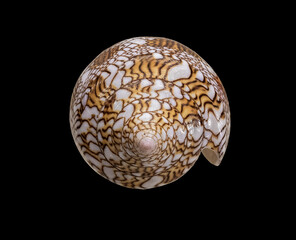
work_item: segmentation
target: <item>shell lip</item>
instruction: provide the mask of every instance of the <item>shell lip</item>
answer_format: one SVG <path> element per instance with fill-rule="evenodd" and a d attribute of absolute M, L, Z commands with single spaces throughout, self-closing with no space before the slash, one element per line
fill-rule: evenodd
<path fill-rule="evenodd" d="M 204 148 L 202 151 L 202 153 L 207 160 L 212 164 L 216 166 L 219 166 L 220 165 L 222 160 L 219 156 L 217 152 L 209 148 Z"/>

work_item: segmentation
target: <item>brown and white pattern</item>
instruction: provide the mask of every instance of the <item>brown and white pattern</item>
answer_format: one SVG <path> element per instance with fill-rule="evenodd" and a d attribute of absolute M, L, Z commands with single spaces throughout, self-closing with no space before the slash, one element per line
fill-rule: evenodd
<path fill-rule="evenodd" d="M 230 114 L 229 105 L 225 91 L 219 78 L 210 66 L 195 52 L 183 45 L 170 39 L 155 37 L 137 37 L 120 42 L 105 50 L 88 65 L 79 78 L 73 92 L 70 109 L 70 124 L 74 140 L 84 160 L 100 175 L 115 183 L 128 188 L 146 189 L 164 185 L 176 180 L 186 173 L 195 163 L 201 152 L 213 165 L 219 165 L 226 151 L 230 130 Z"/>

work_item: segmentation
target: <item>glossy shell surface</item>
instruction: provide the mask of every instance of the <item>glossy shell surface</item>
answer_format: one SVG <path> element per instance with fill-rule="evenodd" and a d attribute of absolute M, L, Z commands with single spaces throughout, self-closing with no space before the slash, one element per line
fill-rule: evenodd
<path fill-rule="evenodd" d="M 230 110 L 226 93 L 218 76 L 208 64 L 196 53 L 182 44 L 170 39 L 155 37 L 138 37 L 125 40 L 116 44 L 102 52 L 88 65 L 79 78 L 73 91 L 70 107 L 70 124 L 73 137 L 77 147 L 83 158 L 93 170 L 105 178 L 119 185 L 130 188 L 147 189 L 164 185 L 173 182 L 185 174 L 194 165 L 201 152 L 213 165 L 219 165 L 226 151 L 230 130 Z"/>

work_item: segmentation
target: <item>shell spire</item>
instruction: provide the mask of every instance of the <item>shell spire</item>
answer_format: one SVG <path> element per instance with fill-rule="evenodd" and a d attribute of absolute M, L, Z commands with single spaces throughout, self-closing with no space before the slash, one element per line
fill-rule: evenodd
<path fill-rule="evenodd" d="M 173 182 L 185 174 L 194 164 L 202 152 L 209 162 L 217 166 L 221 163 L 227 147 L 230 130 L 230 111 L 227 96 L 220 79 L 209 65 L 196 53 L 182 44 L 170 39 L 155 37 L 138 37 L 125 40 L 116 44 L 102 52 L 88 65 L 79 78 L 76 84 L 72 95 L 70 107 L 70 124 L 73 137 L 77 147 L 85 161 L 100 175 L 117 184 L 128 188 L 147 189 L 161 186 Z"/>

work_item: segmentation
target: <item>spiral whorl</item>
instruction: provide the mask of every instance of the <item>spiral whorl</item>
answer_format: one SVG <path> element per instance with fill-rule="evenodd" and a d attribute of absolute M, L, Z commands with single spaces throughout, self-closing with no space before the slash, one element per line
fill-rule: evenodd
<path fill-rule="evenodd" d="M 228 102 L 225 91 L 218 77 L 209 65 L 193 51 L 178 42 L 164 38 L 140 37 L 125 40 L 105 50 L 89 64 L 78 80 L 73 92 L 70 109 L 70 121 L 72 133 L 76 144 L 85 161 L 99 174 L 115 183 L 126 187 L 144 189 L 156 187 L 172 182 L 186 173 L 193 165 L 202 151 L 208 160 L 215 165 L 219 165 L 226 150 L 230 128 L 230 115 Z"/>

